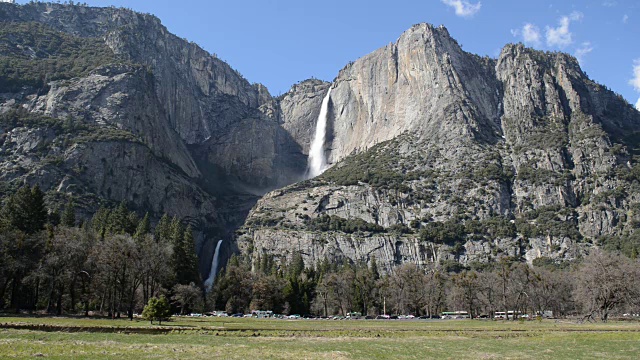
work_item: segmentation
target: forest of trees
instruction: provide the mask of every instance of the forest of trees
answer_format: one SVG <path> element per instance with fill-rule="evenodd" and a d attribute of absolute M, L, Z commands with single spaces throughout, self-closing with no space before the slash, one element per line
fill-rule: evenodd
<path fill-rule="evenodd" d="M 133 316 L 134 312 L 140 312 L 149 299 L 166 293 L 174 297 L 178 306 L 185 293 L 196 291 L 202 299 L 193 235 L 190 228 L 184 226 L 179 219 L 164 215 L 152 231 L 148 214 L 141 218 L 134 212 L 130 212 L 123 202 L 115 208 L 100 208 L 90 220 L 80 222 L 76 219 L 73 201 L 69 201 L 61 212 L 46 208 L 42 191 L 37 187 L 24 186 L 4 201 L 0 214 L 0 309 L 7 311 L 44 311 L 55 314 L 96 313 L 112 317 Z"/>
<path fill-rule="evenodd" d="M 640 313 L 640 261 L 595 249 L 589 256 L 573 264 L 556 264 L 547 259 L 539 259 L 531 266 L 517 259 L 505 257 L 495 264 L 480 264 L 475 268 L 431 264 L 423 268 L 409 262 L 396 267 L 392 274 L 380 275 L 374 257 L 369 264 L 339 264 L 325 260 L 314 269 L 305 266 L 301 255 L 296 254 L 287 267 L 279 267 L 270 256 L 259 259 L 252 272 L 249 264 L 234 256 L 219 276 L 213 294 L 216 306 L 230 313 L 243 312 L 256 309 L 270 309 L 277 313 L 294 314 L 314 314 L 320 316 L 345 315 L 350 312 L 360 312 L 366 315 L 382 314 L 386 306 L 386 314 L 438 315 L 445 311 L 466 311 L 474 317 L 482 315 L 492 316 L 497 311 L 519 311 L 523 314 L 536 314 L 551 310 L 556 317 L 577 316 L 584 320 L 605 321 L 612 315 L 620 315 L 626 312 L 636 314 Z"/>
<path fill-rule="evenodd" d="M 368 315 L 391 314 L 437 315 L 444 311 L 465 310 L 473 316 L 491 315 L 497 311 L 518 311 L 529 314 L 552 310 L 555 316 L 577 316 L 586 320 L 607 320 L 610 316 L 640 312 L 640 261 L 620 254 L 594 249 L 590 255 L 571 263 L 558 263 L 542 258 L 529 265 L 521 259 L 505 257 L 494 263 L 464 266 L 447 262 L 423 266 L 407 263 L 398 265 L 391 274 L 381 274 L 374 257 L 362 264 L 325 260 L 313 267 L 305 264 L 302 254 L 296 253 L 286 262 L 268 255 L 255 256 L 253 263 L 247 258 L 233 255 L 221 271 L 211 291 L 205 294 L 198 268 L 192 231 L 177 218 L 164 215 L 153 228 L 148 214 L 141 217 L 127 209 L 125 202 L 113 208 L 100 208 L 91 219 L 80 221 L 76 218 L 73 201 L 69 200 L 62 210 L 46 208 L 42 191 L 37 187 L 24 186 L 4 200 L 0 215 L 0 310 L 7 312 L 34 312 L 56 314 L 78 314 L 132 318 L 135 313 L 140 313 L 150 299 L 165 296 L 171 303 L 171 313 L 180 313 L 222 310 L 232 313 L 267 310 L 285 314 L 345 315 L 351 311 Z"/>

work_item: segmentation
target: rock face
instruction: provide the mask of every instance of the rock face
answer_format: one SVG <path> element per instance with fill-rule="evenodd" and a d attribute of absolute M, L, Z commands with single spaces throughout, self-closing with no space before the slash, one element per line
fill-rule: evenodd
<path fill-rule="evenodd" d="M 530 262 L 541 256 L 563 261 L 576 258 L 592 244 L 609 246 L 612 238 L 632 238 L 637 225 L 639 189 L 634 135 L 640 130 L 640 114 L 623 99 L 587 78 L 571 55 L 535 51 L 519 45 L 506 45 L 497 60 L 465 53 L 443 28 L 419 23 L 400 36 L 399 40 L 346 66 L 332 84 L 328 157 L 335 166 L 318 178 L 271 192 L 257 203 L 238 237 L 239 247 L 256 258 L 270 255 L 283 260 L 300 251 L 309 266 L 326 257 L 334 261 L 367 262 L 374 256 L 387 271 L 404 262 L 456 262 L 466 264 L 491 261 L 502 256 L 518 256 Z"/>
<path fill-rule="evenodd" d="M 3 69 L 0 93 L 1 138 L 0 149 L 3 155 L 0 159 L 2 189 L 9 191 L 24 182 L 39 183 L 52 203 L 74 196 L 84 215 L 89 215 L 104 201 L 116 202 L 123 201 L 142 212 L 148 211 L 157 218 L 164 212 L 184 218 L 199 231 L 198 245 L 202 274 L 207 274 L 216 240 L 241 224 L 259 194 L 301 179 L 307 165 L 301 147 L 282 124 L 279 105 L 264 86 L 250 83 L 227 64 L 194 44 L 170 34 L 156 17 L 123 9 L 35 3 L 20 6 L 2 3 L 0 7 L 0 26 L 6 35 L 0 41 L 0 59 L 12 62 L 17 70 Z M 41 71 L 37 63 L 50 64 L 51 68 L 42 72 L 42 78 L 34 78 L 31 73 Z"/>
<path fill-rule="evenodd" d="M 572 56 L 539 52 L 519 45 L 507 45 L 496 60 L 465 53 L 444 28 L 419 23 L 404 33 L 397 41 L 346 66 L 332 83 L 311 79 L 295 84 L 288 93 L 274 99 L 263 85 L 250 83 L 218 57 L 168 32 L 156 17 L 121 9 L 38 3 L 20 5 L 0 2 L 0 192 L 8 193 L 24 182 L 40 184 L 52 205 L 73 196 L 86 217 L 102 202 L 126 201 L 131 207 L 158 217 L 164 212 L 183 217 L 199 230 L 198 248 L 203 276 L 208 273 L 217 239 L 226 235 L 225 252 L 237 250 L 254 257 L 272 255 L 282 260 L 300 251 L 309 266 L 326 257 L 336 261 L 368 261 L 374 256 L 387 272 L 402 262 L 460 264 L 491 261 L 500 257 L 574 259 L 592 244 L 628 249 L 638 243 L 640 170 L 636 160 L 640 114 L 623 99 L 587 78 Z M 320 177 L 306 181 L 307 156 L 323 98 L 331 86 L 326 155 L 332 167 Z"/>

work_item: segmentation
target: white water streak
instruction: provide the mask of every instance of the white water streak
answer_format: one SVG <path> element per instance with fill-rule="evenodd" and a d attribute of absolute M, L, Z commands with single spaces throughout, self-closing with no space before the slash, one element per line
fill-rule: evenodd
<path fill-rule="evenodd" d="M 331 91 L 331 86 L 328 91 L 322 102 L 320 113 L 317 121 L 315 135 L 309 151 L 308 166 L 308 177 L 311 178 L 315 177 L 321 174 L 326 170 L 327 166 L 324 147 L 325 146 L 326 130 L 328 114 L 328 107 Z"/>
<path fill-rule="evenodd" d="M 223 241 L 224 240 L 219 240 L 216 246 L 209 275 L 207 279 L 204 284 L 207 291 L 207 292 L 210 291 L 214 284 L 217 273 L 218 265 L 219 253 L 220 247 Z"/>

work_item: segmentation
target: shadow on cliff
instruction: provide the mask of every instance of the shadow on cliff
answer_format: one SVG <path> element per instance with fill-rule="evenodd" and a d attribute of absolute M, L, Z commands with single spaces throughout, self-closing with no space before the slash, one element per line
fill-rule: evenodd
<path fill-rule="evenodd" d="M 198 181 L 199 186 L 215 198 L 215 204 L 218 211 L 217 218 L 221 228 L 205 232 L 199 250 L 199 269 L 204 279 L 208 276 L 218 240 L 223 240 L 220 250 L 219 268 L 224 267 L 231 255 L 239 252 L 235 239 L 235 233 L 244 223 L 251 210 L 262 197 L 269 192 L 305 179 L 305 174 L 307 166 L 307 156 L 303 154 L 301 146 L 296 142 L 292 136 L 278 125 L 276 129 L 275 156 L 271 165 L 271 176 L 255 178 L 250 182 L 245 180 L 253 178 L 248 174 L 235 174 L 208 160 L 210 155 L 208 146 L 191 145 L 190 150 L 202 176 Z"/>

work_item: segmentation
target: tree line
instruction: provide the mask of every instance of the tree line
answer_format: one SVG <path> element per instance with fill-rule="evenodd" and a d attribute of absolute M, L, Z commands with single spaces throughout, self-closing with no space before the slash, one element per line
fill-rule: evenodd
<path fill-rule="evenodd" d="M 306 267 L 301 254 L 295 254 L 286 267 L 278 266 L 273 257 L 265 256 L 253 263 L 234 256 L 218 278 L 211 303 L 231 313 L 260 309 L 289 314 L 314 314 L 319 316 L 346 315 L 351 312 L 359 312 L 365 315 L 393 314 L 437 316 L 446 311 L 466 311 L 473 317 L 485 315 L 491 317 L 497 312 L 515 311 L 533 316 L 550 310 L 557 317 L 578 316 L 583 320 L 606 321 L 611 314 L 640 313 L 640 261 L 620 255 L 595 249 L 589 255 L 574 263 L 557 264 L 547 259 L 539 259 L 532 265 L 512 257 L 504 257 L 494 264 L 477 264 L 476 268 L 448 267 L 438 264 L 429 264 L 424 266 L 408 263 L 397 266 L 392 274 L 380 275 L 375 257 L 368 264 L 338 263 L 326 259 L 315 267 Z"/>
<path fill-rule="evenodd" d="M 174 308 L 181 308 L 185 298 L 203 297 L 192 230 L 176 217 L 172 218 L 165 214 L 152 230 L 149 214 L 139 217 L 137 213 L 129 211 L 124 202 L 112 208 L 102 207 L 89 219 L 81 222 L 76 219 L 74 202 L 69 200 L 61 212 L 56 209 L 46 209 L 43 192 L 37 187 L 24 186 L 4 200 L 0 215 L 0 311 L 44 311 L 54 314 L 98 313 L 112 317 L 127 316 L 131 318 L 152 298 L 166 295 L 174 299 Z"/>
<path fill-rule="evenodd" d="M 198 268 L 192 231 L 179 219 L 164 215 L 153 228 L 148 213 L 142 217 L 128 210 L 124 202 L 112 208 L 102 207 L 89 219 L 82 221 L 76 218 L 74 203 L 70 199 L 61 211 L 46 208 L 43 192 L 37 187 L 24 186 L 4 199 L 0 215 L 0 311 L 46 312 L 53 314 L 95 314 L 112 317 L 127 316 L 131 318 L 153 299 L 165 297 L 170 303 L 172 313 L 224 310 L 230 313 L 247 313 L 253 310 L 271 310 L 276 313 L 327 316 L 359 312 L 365 315 L 404 314 L 436 316 L 445 311 L 467 311 L 471 316 L 492 315 L 498 312 L 516 311 L 532 315 L 552 310 L 555 316 L 578 316 L 586 320 L 607 320 L 610 316 L 625 313 L 640 313 L 640 261 L 621 254 L 594 249 L 588 256 L 573 262 L 556 263 L 542 257 L 529 265 L 520 258 L 504 257 L 493 263 L 464 266 L 458 263 L 398 264 L 390 274 L 382 274 L 374 257 L 363 263 L 325 259 L 314 265 L 305 263 L 303 255 L 296 252 L 286 260 L 269 255 L 241 256 L 233 255 L 222 268 L 210 292 L 205 294 Z"/>

